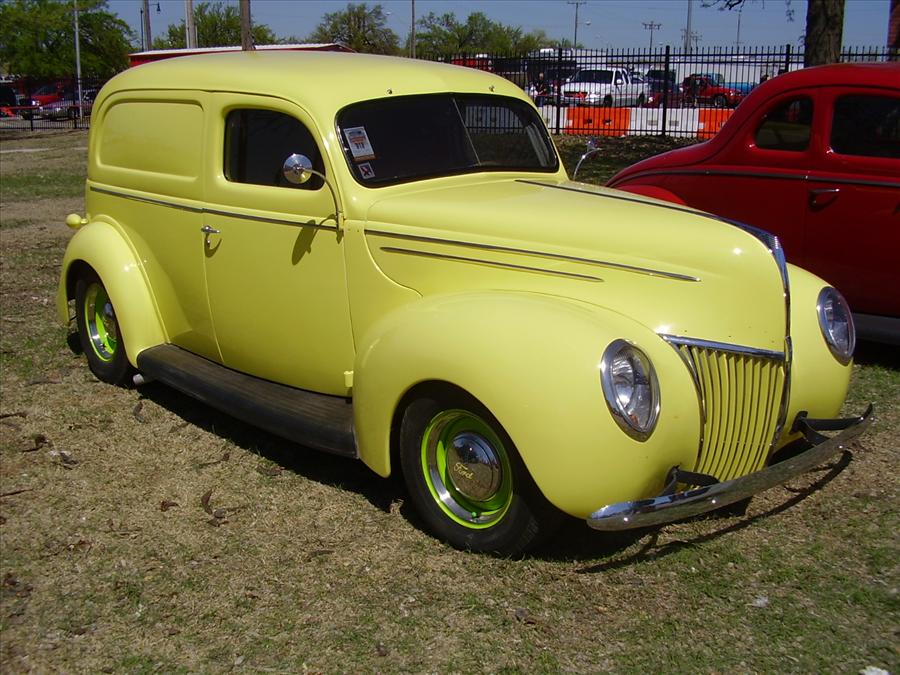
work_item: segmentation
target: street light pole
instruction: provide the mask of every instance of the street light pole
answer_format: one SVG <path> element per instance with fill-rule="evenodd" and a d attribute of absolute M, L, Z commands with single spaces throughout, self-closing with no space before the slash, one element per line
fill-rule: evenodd
<path fill-rule="evenodd" d="M 653 46 L 653 35 L 654 31 L 661 28 L 661 23 L 651 21 L 649 22 L 643 22 L 642 24 L 644 28 L 650 31 L 650 41 L 649 48 L 652 52 Z"/>

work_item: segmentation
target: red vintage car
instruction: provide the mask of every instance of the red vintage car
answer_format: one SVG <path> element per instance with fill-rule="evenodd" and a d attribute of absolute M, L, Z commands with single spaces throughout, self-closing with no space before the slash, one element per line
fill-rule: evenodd
<path fill-rule="evenodd" d="M 900 345 L 900 63 L 827 65 L 784 74 L 759 85 L 747 96 L 717 136 L 707 142 L 661 154 L 628 167 L 609 180 L 610 187 L 684 204 L 778 234 L 789 261 L 816 273 L 840 289 L 852 307 L 861 337 Z"/>

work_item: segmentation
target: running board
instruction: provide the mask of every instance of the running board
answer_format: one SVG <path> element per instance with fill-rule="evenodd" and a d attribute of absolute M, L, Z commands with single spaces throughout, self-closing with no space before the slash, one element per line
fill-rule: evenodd
<path fill-rule="evenodd" d="M 137 367 L 150 379 L 156 379 L 186 394 L 247 423 L 303 445 L 342 456 L 357 457 L 353 426 L 352 401 L 347 398 L 310 392 L 275 383 L 238 372 L 191 353 L 179 347 L 167 344 L 150 348 L 141 352 L 137 358 Z"/>

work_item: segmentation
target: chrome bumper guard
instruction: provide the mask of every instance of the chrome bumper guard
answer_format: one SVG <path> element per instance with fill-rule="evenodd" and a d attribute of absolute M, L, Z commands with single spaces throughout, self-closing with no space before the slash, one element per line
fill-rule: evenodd
<path fill-rule="evenodd" d="M 795 456 L 751 474 L 724 482 L 647 499 L 611 504 L 598 509 L 587 518 L 587 523 L 591 528 L 603 531 L 618 531 L 659 525 L 691 517 L 724 507 L 776 486 L 823 463 L 832 456 L 845 449 L 850 441 L 861 435 L 872 421 L 873 407 L 871 403 L 861 416 L 844 419 L 811 419 L 801 412 L 795 420 L 793 430 L 801 433 L 813 447 Z M 835 435 L 827 438 L 821 431 L 840 431 Z"/>

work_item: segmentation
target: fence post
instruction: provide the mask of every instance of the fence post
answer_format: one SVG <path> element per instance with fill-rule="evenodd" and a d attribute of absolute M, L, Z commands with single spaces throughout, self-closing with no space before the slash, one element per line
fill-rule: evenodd
<path fill-rule="evenodd" d="M 790 72 L 790 65 L 791 61 L 792 47 L 790 43 L 786 44 L 785 59 L 784 73 Z"/>
<path fill-rule="evenodd" d="M 670 68 L 670 63 L 671 49 L 670 45 L 666 45 L 665 52 L 663 75 L 664 75 L 662 108 L 661 127 L 660 136 L 665 137 L 667 128 L 668 97 L 670 89 L 670 85 L 668 75 Z"/>
<path fill-rule="evenodd" d="M 561 78 L 563 51 L 562 47 L 558 47 L 557 54 L 556 81 L 555 108 L 555 134 L 558 135 L 561 133 L 561 108 L 561 92 L 562 80 Z"/>

